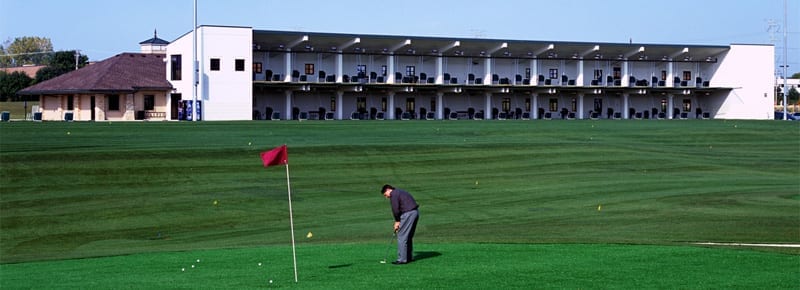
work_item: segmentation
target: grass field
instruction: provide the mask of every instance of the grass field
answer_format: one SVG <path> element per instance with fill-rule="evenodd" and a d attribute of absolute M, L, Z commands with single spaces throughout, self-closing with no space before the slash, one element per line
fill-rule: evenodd
<path fill-rule="evenodd" d="M 30 113 L 32 106 L 38 105 L 38 101 L 36 102 L 0 102 L 0 112 L 6 111 L 10 113 L 10 119 L 14 120 L 15 119 L 23 120 L 26 116 L 26 113 Z"/>
<path fill-rule="evenodd" d="M 492 287 L 599 288 L 751 288 L 757 284 L 789 289 L 800 287 L 800 250 L 763 248 L 724 249 L 693 246 L 692 242 L 800 243 L 800 122 L 704 120 L 670 121 L 455 121 L 207 122 L 193 123 L 159 122 L 115 123 L 14 122 L 0 124 L 0 288 L 122 288 L 136 280 L 142 287 L 196 288 L 195 284 L 235 288 L 264 287 L 268 276 L 276 287 L 343 288 L 388 288 L 403 277 L 421 277 L 411 288 L 488 288 Z M 400 268 L 376 263 L 383 258 L 392 223 L 388 204 L 378 191 L 385 182 L 411 191 L 421 205 L 421 217 L 416 240 L 423 260 Z M 263 168 L 257 153 L 287 143 L 301 278 L 298 285 L 292 283 L 285 168 Z M 196 272 L 179 272 L 200 255 L 204 261 Z M 274 268 L 260 270 L 251 263 L 263 260 Z M 313 239 L 303 237 L 311 230 Z"/>

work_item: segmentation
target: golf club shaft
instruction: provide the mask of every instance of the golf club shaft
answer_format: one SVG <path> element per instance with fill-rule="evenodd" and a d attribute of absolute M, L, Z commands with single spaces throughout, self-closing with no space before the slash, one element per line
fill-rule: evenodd
<path fill-rule="evenodd" d="M 386 248 L 384 257 L 383 261 L 387 261 L 386 260 L 388 257 L 388 253 L 390 248 L 392 244 L 392 240 L 394 240 L 396 233 L 397 232 L 393 232 L 391 237 L 390 238 Z"/>

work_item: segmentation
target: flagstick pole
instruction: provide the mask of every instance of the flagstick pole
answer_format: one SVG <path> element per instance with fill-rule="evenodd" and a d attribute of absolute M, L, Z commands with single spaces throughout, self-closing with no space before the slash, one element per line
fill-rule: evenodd
<path fill-rule="evenodd" d="M 291 238 L 292 244 L 293 264 L 294 268 L 294 272 L 295 282 L 298 283 L 297 267 L 297 263 L 295 245 L 295 237 L 293 223 L 293 218 L 291 198 L 291 190 L 289 174 L 289 168 L 288 161 L 285 165 L 286 169 L 287 185 L 288 199 L 290 219 Z"/>

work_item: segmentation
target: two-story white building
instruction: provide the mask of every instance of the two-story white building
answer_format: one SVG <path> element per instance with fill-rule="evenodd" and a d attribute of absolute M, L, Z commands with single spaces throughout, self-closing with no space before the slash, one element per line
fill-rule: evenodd
<path fill-rule="evenodd" d="M 774 78 L 774 46 L 748 44 L 710 45 L 570 42 L 399 36 L 254 30 L 249 27 L 199 26 L 196 45 L 191 31 L 166 47 L 166 76 L 172 86 L 171 105 L 179 107 L 177 118 L 186 119 L 195 111 L 201 120 L 304 119 L 604 119 L 682 119 L 691 118 L 744 119 L 769 119 L 773 118 Z M 197 78 L 192 72 L 194 55 L 197 59 Z M 194 105 L 195 94 L 200 106 Z"/>

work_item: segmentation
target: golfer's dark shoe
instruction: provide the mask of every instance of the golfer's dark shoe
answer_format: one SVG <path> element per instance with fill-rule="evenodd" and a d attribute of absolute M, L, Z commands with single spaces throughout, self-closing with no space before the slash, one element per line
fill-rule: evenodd
<path fill-rule="evenodd" d="M 407 264 L 407 262 L 399 261 L 392 261 L 394 262 L 390 262 L 395 265 L 400 265 Z"/>

